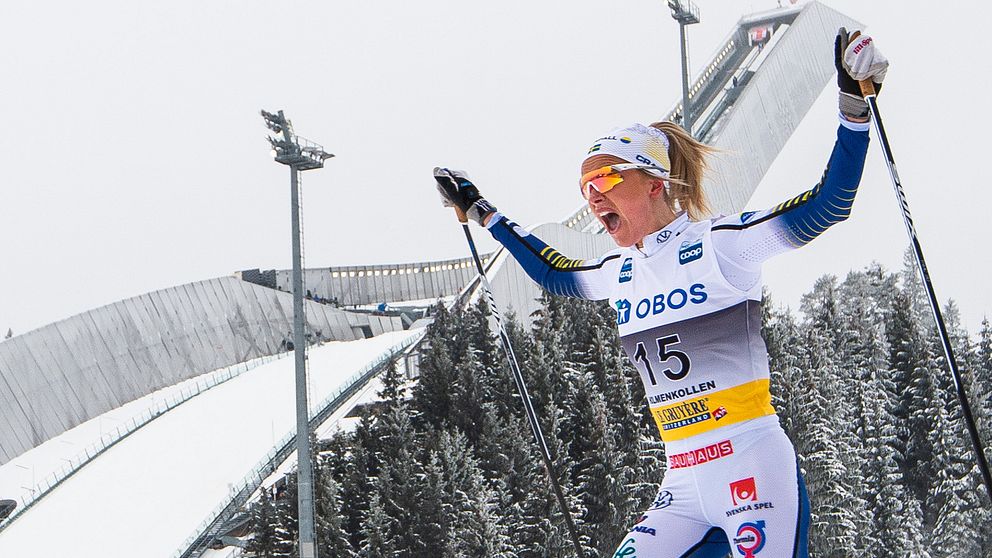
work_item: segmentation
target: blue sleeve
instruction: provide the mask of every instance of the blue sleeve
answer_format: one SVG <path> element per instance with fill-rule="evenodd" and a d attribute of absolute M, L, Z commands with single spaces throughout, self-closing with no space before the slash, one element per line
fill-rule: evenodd
<path fill-rule="evenodd" d="M 713 226 L 713 238 L 722 257 L 739 267 L 753 267 L 774 255 L 806 245 L 831 226 L 846 219 L 850 214 L 863 171 L 869 141 L 868 124 L 842 122 L 826 169 L 819 183 L 813 188 L 770 209 L 757 212 L 746 212 L 717 220 Z"/>
<path fill-rule="evenodd" d="M 528 276 L 545 289 L 553 294 L 590 300 L 602 300 L 609 297 L 609 264 L 619 258 L 619 253 L 612 253 L 596 260 L 569 259 L 498 212 L 491 219 L 487 227 L 497 241 L 501 243 L 519 263 Z"/>

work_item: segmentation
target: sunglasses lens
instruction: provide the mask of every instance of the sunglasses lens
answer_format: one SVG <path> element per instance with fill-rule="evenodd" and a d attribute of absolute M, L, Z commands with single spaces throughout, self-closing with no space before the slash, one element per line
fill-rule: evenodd
<path fill-rule="evenodd" d="M 591 189 L 595 188 L 599 193 L 604 193 L 610 190 L 623 181 L 623 179 L 619 172 L 614 171 L 610 166 L 588 173 L 582 177 L 581 186 L 582 194 L 586 200 L 591 196 Z"/>

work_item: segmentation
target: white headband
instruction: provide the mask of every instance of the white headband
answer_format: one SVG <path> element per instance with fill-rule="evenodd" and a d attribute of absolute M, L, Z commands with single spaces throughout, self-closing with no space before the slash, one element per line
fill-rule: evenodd
<path fill-rule="evenodd" d="M 666 175 L 671 171 L 671 165 L 668 153 L 669 143 L 668 137 L 661 130 L 636 123 L 627 127 L 615 130 L 608 135 L 597 139 L 589 149 L 583 161 L 597 155 L 611 155 L 632 163 L 636 163 L 654 166 L 664 169 Z"/>

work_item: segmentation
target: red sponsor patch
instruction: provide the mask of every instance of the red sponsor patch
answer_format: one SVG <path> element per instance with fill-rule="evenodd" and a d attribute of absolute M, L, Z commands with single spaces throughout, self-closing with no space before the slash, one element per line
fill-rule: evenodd
<path fill-rule="evenodd" d="M 732 445 L 728 439 L 711 445 L 684 453 L 669 455 L 668 458 L 669 469 L 686 468 L 701 464 L 730 455 L 734 453 Z"/>
<path fill-rule="evenodd" d="M 734 505 L 739 505 L 744 502 L 751 501 L 757 501 L 758 499 L 755 482 L 755 478 L 751 477 L 730 483 L 730 489 Z"/>

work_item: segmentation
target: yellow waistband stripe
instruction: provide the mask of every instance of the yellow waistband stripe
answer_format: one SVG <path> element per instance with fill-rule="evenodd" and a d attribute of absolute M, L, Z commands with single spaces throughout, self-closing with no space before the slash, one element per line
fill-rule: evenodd
<path fill-rule="evenodd" d="M 664 442 L 679 440 L 716 429 L 727 425 L 768 415 L 774 414 L 775 410 L 771 404 L 770 383 L 768 379 L 761 379 L 716 392 L 711 392 L 704 396 L 685 400 L 674 404 L 650 408 Z"/>

